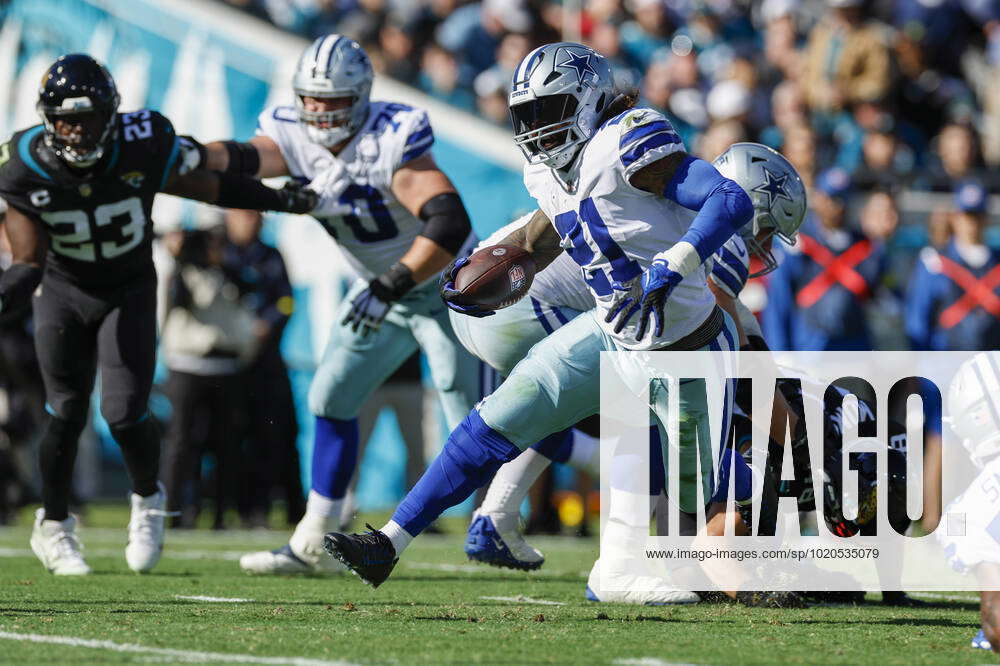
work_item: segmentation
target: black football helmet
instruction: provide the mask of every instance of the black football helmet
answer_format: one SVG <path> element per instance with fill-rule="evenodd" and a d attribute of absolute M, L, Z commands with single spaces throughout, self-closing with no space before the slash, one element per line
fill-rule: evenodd
<path fill-rule="evenodd" d="M 69 166 L 82 169 L 90 167 L 97 163 L 114 140 L 117 133 L 117 110 L 120 99 L 115 83 L 107 69 L 87 54 L 68 54 L 58 58 L 43 75 L 36 108 L 43 119 L 46 145 Z M 60 120 L 66 122 L 57 127 Z"/>

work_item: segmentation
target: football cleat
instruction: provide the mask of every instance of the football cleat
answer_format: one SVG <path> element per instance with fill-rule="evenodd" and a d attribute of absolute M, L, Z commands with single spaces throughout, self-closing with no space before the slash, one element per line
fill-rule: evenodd
<path fill-rule="evenodd" d="M 519 529 L 519 514 L 504 512 L 491 512 L 487 513 L 476 510 L 468 530 L 464 549 L 469 559 L 498 567 L 522 570 L 537 570 L 544 562 L 544 555 L 525 541 Z"/>
<path fill-rule="evenodd" d="M 737 591 L 736 596 L 737 602 L 748 607 L 761 608 L 806 608 L 807 604 L 802 596 L 798 592 L 784 591 Z"/>
<path fill-rule="evenodd" d="M 394 547 L 390 539 L 382 532 L 367 524 L 365 525 L 370 531 L 365 534 L 344 534 L 332 532 L 323 537 L 325 551 L 338 560 L 368 585 L 376 588 L 388 578 L 398 560 Z"/>
<path fill-rule="evenodd" d="M 840 604 L 848 604 L 859 605 L 865 602 L 865 593 L 858 591 L 807 591 L 798 593 L 806 600 L 819 603 Z"/>
<path fill-rule="evenodd" d="M 697 603 L 701 598 L 694 592 L 680 589 L 666 578 L 643 575 L 616 573 L 612 582 L 615 590 L 602 589 L 600 567 L 601 561 L 599 558 L 592 568 L 585 591 L 585 597 L 588 601 L 618 603 L 653 606 Z"/>
<path fill-rule="evenodd" d="M 84 560 L 81 553 L 82 547 L 75 533 L 76 518 L 71 516 L 62 521 L 44 520 L 44 508 L 37 510 L 29 545 L 48 571 L 56 575 L 85 575 L 91 573 L 91 569 Z"/>
<path fill-rule="evenodd" d="M 984 631 L 981 628 L 971 641 L 971 647 L 975 649 L 981 649 L 990 650 L 992 649 L 991 644 L 985 635 Z"/>
<path fill-rule="evenodd" d="M 323 549 L 325 519 L 307 514 L 297 525 L 287 544 L 277 549 L 246 554 L 239 559 L 240 568 L 246 573 L 257 575 L 333 574 L 342 573 L 345 569 L 339 562 L 329 557 Z"/>
<path fill-rule="evenodd" d="M 932 606 L 931 603 L 911 597 L 906 592 L 898 591 L 884 591 L 882 594 L 882 604 L 886 606 L 905 607 L 915 608 Z"/>
<path fill-rule="evenodd" d="M 249 553 L 240 557 L 239 564 L 242 571 L 249 574 L 259 575 L 302 574 L 310 574 L 315 572 L 311 566 L 295 555 L 290 546 L 287 544 L 275 550 Z"/>
<path fill-rule="evenodd" d="M 165 518 L 175 514 L 165 511 L 166 495 L 163 485 L 158 483 L 158 491 L 151 496 L 143 497 L 134 493 L 130 494 L 131 512 L 128 528 L 128 539 L 125 551 L 126 562 L 131 570 L 140 573 L 148 572 L 157 564 L 162 554 L 164 538 Z"/>

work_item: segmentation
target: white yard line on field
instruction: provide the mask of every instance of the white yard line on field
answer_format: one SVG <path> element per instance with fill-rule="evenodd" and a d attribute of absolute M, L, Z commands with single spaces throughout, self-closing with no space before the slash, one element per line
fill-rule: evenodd
<path fill-rule="evenodd" d="M 134 644 L 117 643 L 107 640 L 99 640 L 74 637 L 16 633 L 0 631 L 0 639 L 22 642 L 43 643 L 130 653 L 151 654 L 183 661 L 239 663 L 296 666 L 352 666 L 350 662 L 321 660 L 301 657 L 265 657 L 253 655 L 210 652 L 153 647 Z"/>
<path fill-rule="evenodd" d="M 253 599 L 241 598 L 230 598 L 195 595 L 174 595 L 175 598 L 181 600 L 198 601 L 212 603 L 250 603 L 255 601 Z"/>
<path fill-rule="evenodd" d="M 536 599 L 521 595 L 511 597 L 505 596 L 481 596 L 478 598 L 485 600 L 490 600 L 526 604 L 558 606 L 565 606 L 566 602 L 562 602 L 540 599 Z"/>

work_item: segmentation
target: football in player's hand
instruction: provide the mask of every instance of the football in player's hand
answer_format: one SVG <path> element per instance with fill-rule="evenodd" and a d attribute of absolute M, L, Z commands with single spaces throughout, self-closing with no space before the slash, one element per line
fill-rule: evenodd
<path fill-rule="evenodd" d="M 514 304 L 528 292 L 536 270 L 534 259 L 529 252 L 517 246 L 509 245 L 496 245 L 481 249 L 470 256 L 467 264 L 460 268 L 454 280 L 455 289 L 462 294 L 454 300 L 463 305 L 477 305 L 485 309 L 495 310 L 504 308 Z"/>

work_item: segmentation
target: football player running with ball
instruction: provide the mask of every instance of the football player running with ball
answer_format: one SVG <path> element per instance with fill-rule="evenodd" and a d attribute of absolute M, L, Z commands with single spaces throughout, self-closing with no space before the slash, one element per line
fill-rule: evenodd
<path fill-rule="evenodd" d="M 311 487 L 306 512 L 285 547 L 244 555 L 239 564 L 244 571 L 256 574 L 328 572 L 341 567 L 322 551 L 323 534 L 338 527 L 342 504 L 359 455 L 358 413 L 365 400 L 418 348 L 425 352 L 450 428 L 458 424 L 478 398 L 478 363 L 457 343 L 437 291 L 437 279 L 472 231 L 469 217 L 452 183 L 438 168 L 430 152 L 434 139 L 426 112 L 401 104 L 369 100 L 373 71 L 367 55 L 355 41 L 335 34 L 316 39 L 301 55 L 292 82 L 296 97 L 295 105 L 269 107 L 260 114 L 257 135 L 245 143 L 230 141 L 207 144 L 204 157 L 210 168 L 264 178 L 286 175 L 305 182 L 322 197 L 313 214 L 336 241 L 363 278 L 352 287 L 334 326 L 310 389 L 308 406 L 316 418 Z"/>
<path fill-rule="evenodd" d="M 709 284 L 719 305 L 732 315 L 739 331 L 741 345 L 747 345 L 749 336 L 760 337 L 760 329 L 753 315 L 737 298 L 750 276 L 750 255 L 758 257 L 763 268 L 752 276 L 767 274 L 778 265 L 770 249 L 775 235 L 791 245 L 804 218 L 806 205 L 805 190 L 794 167 L 780 153 L 760 144 L 736 143 L 714 161 L 714 166 L 741 186 L 753 200 L 755 217 L 714 254 L 709 262 Z M 595 301 L 572 258 L 563 253 L 534 278 L 527 298 L 486 318 L 459 315 L 461 305 L 452 311 L 452 323 L 458 337 L 470 351 L 506 376 L 535 344 L 579 314 Z M 545 561 L 542 553 L 525 542 L 519 523 L 520 506 L 531 486 L 557 453 L 571 462 L 595 456 L 591 450 L 577 452 L 576 440 L 558 432 L 535 445 L 499 469 L 469 527 L 465 550 L 469 558 L 495 566 L 522 569 L 537 569 Z M 599 564 L 592 569 L 587 596 L 593 600 L 644 603 L 675 603 L 684 595 L 664 581 L 639 580 L 635 563 L 608 563 L 603 556 L 601 562 L 623 580 L 610 591 L 600 591 Z M 505 227 L 479 245 L 484 248 L 498 243 L 511 232 L 527 224 L 530 214 Z M 654 494 L 661 490 L 652 484 L 649 490 Z"/>
<path fill-rule="evenodd" d="M 101 410 L 120 449 L 133 487 L 125 560 L 134 571 L 147 572 L 159 561 L 163 542 L 165 495 L 158 479 L 160 437 L 148 411 L 156 348 L 156 277 L 152 257 L 152 202 L 159 191 L 225 206 L 304 213 L 317 203 L 316 195 L 295 185 L 275 191 L 250 178 L 193 170 L 200 159 L 193 140 L 177 136 L 169 120 L 152 110 L 118 113 L 119 95 L 109 71 L 85 54 L 62 55 L 43 75 L 37 107 L 44 123 L 15 133 L 0 149 L 0 194 L 9 204 L 6 222 L 14 262 L 0 277 L 0 313 L 33 306 L 36 348 L 45 387 L 48 421 L 39 448 L 43 507 L 37 511 L 31 539 L 32 549 L 50 572 L 60 575 L 89 574 L 67 506 L 79 436 L 85 424 L 97 370 L 101 375 Z"/>
<path fill-rule="evenodd" d="M 535 49 L 520 64 L 513 75 L 510 104 L 516 142 L 526 155 L 525 184 L 540 207 L 529 223 L 503 240 L 528 250 L 541 271 L 565 250 L 579 267 L 596 303 L 596 308 L 580 315 L 538 343 L 496 391 L 471 412 L 451 434 L 443 450 L 383 528 L 363 535 L 327 534 L 325 548 L 369 584 L 377 586 L 387 578 L 403 550 L 432 520 L 492 478 L 498 468 L 533 444 L 599 411 L 599 351 L 700 350 L 735 351 L 737 333 L 732 318 L 719 308 L 708 285 L 705 262 L 737 231 L 752 220 L 753 204 L 745 191 L 706 162 L 687 154 L 680 139 L 664 116 L 648 108 L 628 109 L 615 96 L 609 61 L 591 49 L 575 43 L 556 43 Z M 665 423 L 666 385 L 653 379 L 651 398 L 658 420 Z M 705 497 L 715 497 L 718 485 L 711 465 L 693 484 L 700 484 Z M 699 417 L 688 421 L 685 427 L 698 428 L 700 441 L 713 441 L 703 405 Z M 695 513 L 693 488 L 682 488 L 679 500 L 683 512 Z M 681 409 L 696 411 L 681 387 Z M 467 314 L 485 314 L 474 307 L 461 306 Z M 445 284 L 445 300 L 453 294 Z"/>

